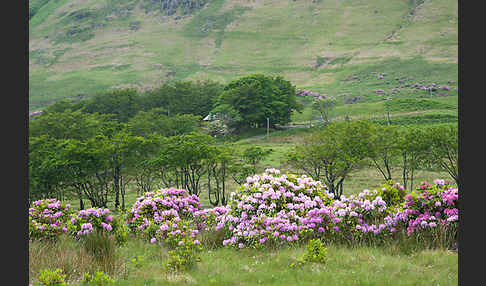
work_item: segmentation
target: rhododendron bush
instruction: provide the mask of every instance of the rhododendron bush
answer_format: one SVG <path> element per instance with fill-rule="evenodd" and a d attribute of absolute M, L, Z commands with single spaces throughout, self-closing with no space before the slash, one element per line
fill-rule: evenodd
<path fill-rule="evenodd" d="M 386 218 L 388 224 L 400 228 L 409 235 L 427 233 L 432 234 L 431 239 L 441 239 L 450 242 L 457 242 L 457 236 L 459 217 L 459 196 L 457 188 L 447 184 L 444 180 L 435 180 L 433 185 L 424 182 L 419 186 L 417 190 L 405 196 L 405 201 L 402 209 L 392 214 Z"/>
<path fill-rule="evenodd" d="M 71 213 L 69 204 L 64 204 L 54 199 L 35 201 L 29 211 L 29 234 L 31 239 L 51 237 L 67 232 L 79 239 L 95 230 L 111 234 L 119 241 L 125 240 L 128 230 L 144 235 L 147 240 L 176 250 L 171 266 L 183 265 L 182 257 L 190 257 L 206 243 L 231 246 L 241 248 L 286 245 L 318 238 L 324 241 L 342 241 L 350 243 L 395 241 L 407 236 L 419 242 L 449 247 L 457 241 L 457 229 L 459 218 L 458 206 L 459 202 L 458 189 L 442 180 L 435 180 L 433 184 L 422 183 L 416 190 L 407 195 L 401 184 L 390 181 L 377 190 L 364 190 L 359 194 L 335 198 L 322 183 L 304 175 L 282 174 L 277 169 L 268 169 L 263 173 L 248 177 L 244 183 L 231 193 L 228 205 L 207 209 L 201 207 L 200 198 L 183 190 L 172 188 L 149 192 L 138 198 L 126 216 L 110 214 L 108 209 L 89 209 Z"/>
<path fill-rule="evenodd" d="M 222 221 L 232 233 L 231 237 L 223 241 L 223 245 L 232 244 L 241 248 L 247 245 L 256 245 L 265 243 L 282 244 L 298 240 L 303 236 L 309 236 L 317 226 L 325 224 L 324 217 L 317 215 L 328 211 L 327 207 L 333 200 L 333 194 L 328 192 L 325 185 L 304 175 L 300 177 L 292 174 L 285 174 L 281 175 L 279 170 L 273 169 L 268 169 L 261 175 L 255 175 L 247 178 L 247 182 L 231 194 L 227 213 L 223 215 Z M 316 212 L 314 216 L 308 213 L 312 210 Z"/>
<path fill-rule="evenodd" d="M 201 206 L 199 197 L 195 195 L 189 195 L 188 190 L 180 189 L 171 188 L 167 189 L 163 189 L 153 192 L 147 192 L 142 196 L 138 198 L 127 216 L 127 223 L 133 233 L 142 233 L 145 237 L 149 238 L 151 243 L 157 243 L 165 246 L 171 249 L 168 253 L 169 257 L 165 267 L 171 271 L 177 271 L 186 269 L 192 266 L 199 258 L 197 254 L 202 248 L 197 237 L 200 229 L 205 226 L 204 222 L 206 217 L 210 217 L 211 210 L 203 211 Z"/>
<path fill-rule="evenodd" d="M 165 243 L 172 245 L 181 241 L 187 236 L 194 238 L 198 232 L 198 228 L 193 219 L 193 213 L 202 209 L 199 197 L 195 195 L 189 195 L 188 190 L 180 189 L 170 188 L 146 193 L 137 199 L 130 211 L 127 218 L 127 222 L 130 228 L 134 232 L 144 233 L 153 242 Z"/>
<path fill-rule="evenodd" d="M 63 203 L 56 199 L 47 199 L 35 201 L 29 211 L 29 240 L 50 239 L 55 239 L 59 235 L 63 233 L 71 235 L 77 240 L 81 239 L 94 231 L 106 232 L 119 243 L 125 242 L 126 238 L 126 229 L 127 227 L 123 221 L 117 217 L 111 214 L 109 209 L 92 208 L 75 212 L 71 211 L 70 204 Z"/>
<path fill-rule="evenodd" d="M 32 206 L 29 210 L 29 237 L 31 240 L 42 239 L 55 239 L 59 234 L 68 232 L 66 223 L 70 218 L 71 213 L 70 204 L 62 203 L 56 199 L 46 199 L 44 200 L 40 200 L 34 201 Z"/>
<path fill-rule="evenodd" d="M 78 240 L 84 238 L 88 234 L 96 231 L 108 234 L 111 238 L 115 239 L 119 243 L 124 243 L 127 238 L 127 227 L 124 222 L 120 217 L 112 215 L 109 209 L 105 208 L 90 208 L 85 210 L 81 210 L 77 213 L 72 215 L 69 221 L 68 226 L 69 231 L 73 234 L 74 238 Z"/>
<path fill-rule="evenodd" d="M 241 248 L 247 246 L 260 246 L 264 244 L 278 245 L 292 243 L 296 241 L 319 237 L 325 240 L 337 240 L 350 242 L 371 241 L 382 241 L 395 238 L 398 233 L 405 233 L 410 236 L 415 232 L 424 233 L 439 225 L 444 233 L 448 233 L 448 243 L 456 240 L 458 213 L 458 190 L 448 185 L 442 180 L 436 180 L 433 185 L 423 183 L 417 191 L 405 196 L 404 188 L 398 183 L 388 182 L 379 190 L 365 190 L 358 194 L 347 197 L 343 195 L 339 198 L 334 198 L 332 193 L 328 192 L 325 185 L 304 175 L 300 177 L 291 174 L 281 175 L 279 171 L 274 169 L 267 169 L 264 174 L 247 177 L 247 182 L 231 194 L 227 211 L 218 220 L 232 233 L 223 241 L 223 245 L 231 245 Z"/>

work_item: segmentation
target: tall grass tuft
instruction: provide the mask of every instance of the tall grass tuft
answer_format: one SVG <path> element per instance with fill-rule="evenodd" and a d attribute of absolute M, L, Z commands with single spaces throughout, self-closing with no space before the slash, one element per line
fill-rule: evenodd
<path fill-rule="evenodd" d="M 102 241 L 106 238 L 93 237 L 89 237 L 86 242 L 75 241 L 67 235 L 61 235 L 57 241 L 48 242 L 44 241 L 34 241 L 29 243 L 29 275 L 31 283 L 38 281 L 41 270 L 46 269 L 61 269 L 66 282 L 83 280 L 83 273 L 95 273 L 98 271 L 103 271 L 112 275 L 119 274 L 124 271 L 126 262 L 118 254 L 114 244 L 111 242 Z M 108 250 L 98 250 L 102 247 L 108 247 Z M 95 253 L 102 254 L 99 256 Z M 83 248 L 80 244 L 83 244 Z"/>
<path fill-rule="evenodd" d="M 109 273 L 113 273 L 116 267 L 116 243 L 114 239 L 107 234 L 102 232 L 94 232 L 89 234 L 82 240 L 83 248 L 88 254 L 92 256 L 99 266 L 101 271 Z"/>

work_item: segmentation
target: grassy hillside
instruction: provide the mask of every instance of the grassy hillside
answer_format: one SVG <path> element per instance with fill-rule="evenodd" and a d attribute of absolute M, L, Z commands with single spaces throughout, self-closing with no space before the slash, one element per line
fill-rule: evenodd
<path fill-rule="evenodd" d="M 41 108 L 59 99 L 115 87 L 134 86 L 143 90 L 170 80 L 185 79 L 211 79 L 224 83 L 250 73 L 281 74 L 299 89 L 306 89 L 332 95 L 347 94 L 358 96 L 369 96 L 377 89 L 393 88 L 421 81 L 425 83 L 448 84 L 453 88 L 457 87 L 458 14 L 457 1 L 447 0 L 372 0 L 228 0 L 186 1 L 186 6 L 172 7 L 171 1 L 141 0 L 60 0 L 38 1 L 30 0 L 31 16 L 29 23 L 29 107 L 31 111 Z M 377 79 L 377 73 L 386 74 L 382 80 Z M 408 81 L 400 83 L 395 78 Z M 402 93 L 409 92 L 403 86 Z M 452 89 L 453 96 L 458 93 Z"/>

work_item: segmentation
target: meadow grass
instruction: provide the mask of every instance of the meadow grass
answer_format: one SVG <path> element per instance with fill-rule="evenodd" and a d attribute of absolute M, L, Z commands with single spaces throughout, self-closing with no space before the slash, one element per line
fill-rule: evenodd
<path fill-rule="evenodd" d="M 200 253 L 200 260 L 193 269 L 178 273 L 168 273 L 163 266 L 167 259 L 167 251 L 164 247 L 149 243 L 137 237 L 131 237 L 125 245 L 116 248 L 116 267 L 107 274 L 116 279 L 116 285 L 294 285 L 458 285 L 458 252 L 438 249 L 417 251 L 408 254 L 400 251 L 393 253 L 386 247 L 358 246 L 348 246 L 324 242 L 327 249 L 327 260 L 325 264 L 311 263 L 295 268 L 289 266 L 304 254 L 305 247 L 300 245 L 278 248 L 250 249 L 238 249 L 224 247 L 205 249 Z M 36 242 L 29 243 L 29 265 L 30 281 L 35 283 L 40 269 L 47 269 L 61 268 L 67 276 L 70 285 L 79 285 L 82 273 L 100 270 L 99 265 L 74 240 L 64 240 L 58 244 L 48 245 Z"/>

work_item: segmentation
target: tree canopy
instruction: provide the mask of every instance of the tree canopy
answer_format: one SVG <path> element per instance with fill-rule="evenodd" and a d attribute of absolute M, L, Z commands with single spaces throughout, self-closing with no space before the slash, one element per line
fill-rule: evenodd
<path fill-rule="evenodd" d="M 223 91 L 219 97 L 214 112 L 216 113 L 222 109 L 229 110 L 228 114 L 235 113 L 239 118 L 238 127 L 252 127 L 265 126 L 268 118 L 270 122 L 270 126 L 275 127 L 276 124 L 285 124 L 289 122 L 291 115 L 294 110 L 301 111 L 302 107 L 296 99 L 295 87 L 288 81 L 279 76 L 272 77 L 261 74 L 253 74 L 231 82 L 225 86 Z M 221 108 L 221 106 L 226 106 L 226 108 Z"/>

